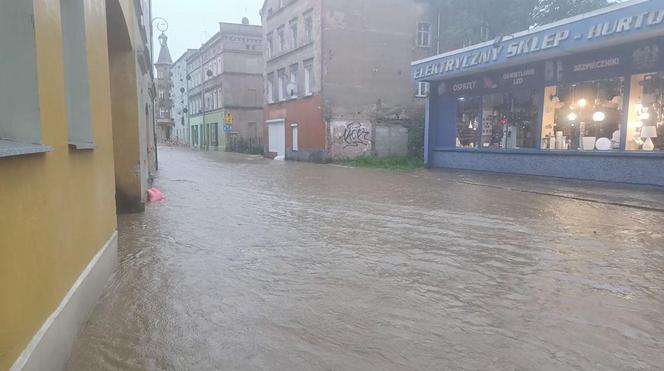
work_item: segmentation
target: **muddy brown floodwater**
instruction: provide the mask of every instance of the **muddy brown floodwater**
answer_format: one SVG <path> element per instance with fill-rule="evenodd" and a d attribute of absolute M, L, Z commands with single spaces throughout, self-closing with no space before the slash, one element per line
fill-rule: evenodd
<path fill-rule="evenodd" d="M 82 332 L 68 364 L 68 370 L 651 370 L 664 368 L 664 213 L 473 184 L 465 173 L 420 170 L 405 173 L 290 162 L 275 162 L 256 157 L 165 148 L 160 151 L 161 169 L 156 185 L 166 193 L 167 201 L 149 206 L 144 214 L 120 217 L 120 267 Z M 491 175 L 480 180 L 491 183 Z"/>

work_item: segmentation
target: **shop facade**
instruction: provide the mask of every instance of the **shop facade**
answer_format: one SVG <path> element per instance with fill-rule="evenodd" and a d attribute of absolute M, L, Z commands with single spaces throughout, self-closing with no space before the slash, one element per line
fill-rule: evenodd
<path fill-rule="evenodd" d="M 195 148 L 224 149 L 226 144 L 225 135 L 223 128 L 224 116 L 223 111 L 218 111 L 199 115 L 190 118 L 190 130 L 191 146 Z"/>
<path fill-rule="evenodd" d="M 664 3 L 659 0 L 634 0 L 601 10 L 413 63 L 412 72 L 415 80 L 430 82 L 430 93 L 426 109 L 425 160 L 429 167 L 440 167 L 664 186 Z"/>

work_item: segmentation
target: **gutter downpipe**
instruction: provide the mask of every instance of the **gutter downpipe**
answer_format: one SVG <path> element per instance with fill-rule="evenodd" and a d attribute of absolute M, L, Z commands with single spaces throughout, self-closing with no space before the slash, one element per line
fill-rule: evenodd
<path fill-rule="evenodd" d="M 440 47 L 441 43 L 440 39 L 441 23 L 441 7 L 440 3 L 439 3 L 437 11 L 437 36 L 436 38 L 437 42 L 436 55 L 440 55 Z"/>

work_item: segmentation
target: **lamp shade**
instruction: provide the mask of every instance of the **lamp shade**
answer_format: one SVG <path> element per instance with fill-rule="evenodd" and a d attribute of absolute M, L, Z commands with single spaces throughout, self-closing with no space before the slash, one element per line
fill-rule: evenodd
<path fill-rule="evenodd" d="M 655 126 L 644 126 L 641 130 L 641 138 L 656 138 L 657 136 L 657 127 Z"/>

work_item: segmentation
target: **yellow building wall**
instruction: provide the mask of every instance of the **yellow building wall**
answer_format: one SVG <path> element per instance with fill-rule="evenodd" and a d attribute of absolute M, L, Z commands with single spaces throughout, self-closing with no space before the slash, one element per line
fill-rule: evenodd
<path fill-rule="evenodd" d="M 87 44 L 93 132 L 93 140 L 97 147 L 94 151 L 74 151 L 69 149 L 65 101 L 59 0 L 34 0 L 39 95 L 42 143 L 53 147 L 54 151 L 46 154 L 5 158 L 0 159 L 0 370 L 8 369 L 17 358 L 46 319 L 57 307 L 77 278 L 94 256 L 109 239 L 116 228 L 114 167 L 108 53 L 107 49 L 105 0 L 86 0 Z"/>

